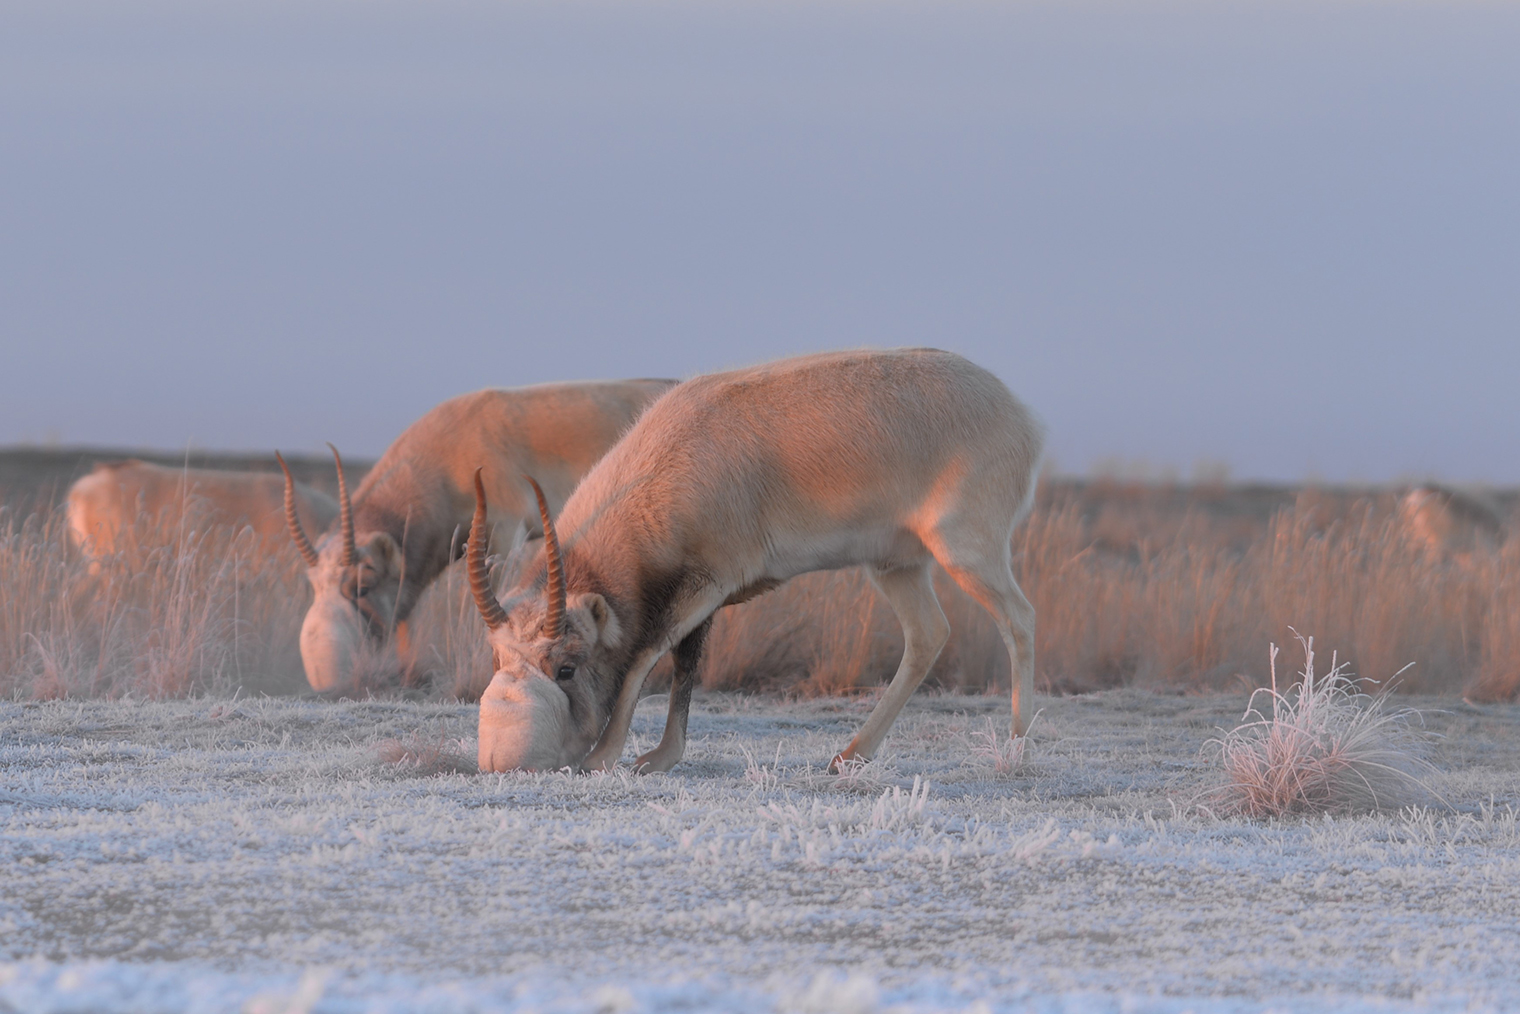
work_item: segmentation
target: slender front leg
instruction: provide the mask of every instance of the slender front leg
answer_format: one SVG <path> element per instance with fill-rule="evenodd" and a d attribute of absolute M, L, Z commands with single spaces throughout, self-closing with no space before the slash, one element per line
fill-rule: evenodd
<path fill-rule="evenodd" d="M 406 687 L 416 687 L 420 681 L 415 651 L 410 635 L 408 621 L 403 620 L 396 623 L 394 629 L 394 639 L 402 676 L 402 684 Z"/>
<path fill-rule="evenodd" d="M 626 745 L 633 715 L 645 679 L 663 653 L 665 648 L 649 649 L 636 659 L 625 680 L 612 714 L 604 728 L 598 743 L 582 763 L 583 770 L 611 770 L 616 764 Z"/>
<path fill-rule="evenodd" d="M 832 759 L 829 770 L 834 773 L 851 760 L 870 761 L 895 719 L 933 665 L 949 636 L 949 624 L 937 599 L 927 563 L 888 572 L 870 571 L 870 577 L 895 611 L 902 627 L 905 647 L 897 672 L 860 731 L 845 750 Z"/>
<path fill-rule="evenodd" d="M 615 766 L 625 747 L 633 716 L 643 684 L 659 657 L 674 644 L 680 644 L 693 631 L 707 622 L 722 605 L 730 592 L 708 586 L 688 597 L 678 614 L 686 618 L 671 631 L 672 640 L 646 650 L 630 668 L 612 715 L 603 731 L 600 741 L 583 763 L 585 770 L 609 770 Z"/>
<path fill-rule="evenodd" d="M 683 757 L 691 696 L 697 681 L 698 671 L 706 638 L 712 624 L 711 616 L 678 644 L 673 653 L 674 671 L 669 698 L 668 717 L 661 741 L 655 748 L 636 759 L 634 769 L 645 773 L 670 771 Z"/>

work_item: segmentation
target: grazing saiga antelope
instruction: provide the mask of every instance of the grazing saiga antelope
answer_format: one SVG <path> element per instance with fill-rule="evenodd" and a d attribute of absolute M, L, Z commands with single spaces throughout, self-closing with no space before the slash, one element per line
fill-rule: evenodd
<path fill-rule="evenodd" d="M 493 504 L 485 523 L 521 535 L 536 534 L 539 516 L 521 483 L 510 479 L 522 471 L 537 475 L 551 502 L 562 503 L 579 480 L 652 401 L 675 384 L 675 380 L 641 380 L 565 383 L 477 391 L 441 403 L 404 430 L 369 472 L 350 499 L 341 463 L 334 448 L 339 480 L 339 525 L 313 545 L 291 505 L 293 483 L 287 468 L 287 525 L 307 567 L 315 598 L 303 621 L 299 645 L 309 685 L 320 692 L 349 689 L 362 649 L 384 645 L 393 631 L 402 660 L 410 658 L 406 621 L 426 587 L 460 554 L 474 501 L 471 472 L 485 462 L 499 479 L 491 488 Z"/>
<path fill-rule="evenodd" d="M 176 523 L 188 513 L 197 524 L 248 525 L 267 548 L 285 538 L 286 521 L 282 508 L 282 480 L 278 475 L 162 466 L 134 459 L 97 464 L 92 472 L 75 481 L 67 494 L 66 511 L 71 540 L 86 556 L 99 557 L 122 549 L 123 533 L 131 529 L 140 517 Z M 325 528 L 338 514 L 337 504 L 329 495 L 304 484 L 293 484 L 293 505 L 299 518 L 316 527 Z"/>
<path fill-rule="evenodd" d="M 471 586 L 488 630 L 496 670 L 479 706 L 479 766 L 483 771 L 612 767 L 621 756 L 644 678 L 665 651 L 673 651 L 675 667 L 667 723 L 659 745 L 635 761 L 641 770 L 668 771 L 684 754 L 687 713 L 705 636 L 719 607 L 747 600 L 801 573 L 863 564 L 901 621 L 906 647 L 896 674 L 865 725 L 833 764 L 870 758 L 945 644 L 950 628 L 933 590 L 929 566 L 934 560 L 994 617 L 1013 663 L 1012 733 L 1024 734 L 1033 693 L 1034 610 L 1014 580 L 1011 568 L 1011 532 L 1031 507 L 1042 444 L 1042 427 L 996 377 L 955 354 L 926 349 L 822 353 L 689 380 L 663 396 L 584 478 L 554 522 L 545 495 L 537 496 L 545 538 L 502 600 L 490 590 L 485 564 L 487 500 L 477 472 L 477 504 L 468 549 Z"/>
<path fill-rule="evenodd" d="M 1425 484 L 1406 491 L 1398 500 L 1397 513 L 1404 535 L 1414 549 L 1429 562 L 1470 566 L 1476 556 L 1493 553 L 1504 543 L 1506 534 L 1505 518 L 1498 505 L 1480 492 L 1470 492 L 1432 484 Z"/>

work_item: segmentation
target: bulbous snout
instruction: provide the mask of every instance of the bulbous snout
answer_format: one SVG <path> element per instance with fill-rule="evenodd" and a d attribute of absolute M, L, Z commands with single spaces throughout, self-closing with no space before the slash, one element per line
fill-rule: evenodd
<path fill-rule="evenodd" d="M 300 638 L 300 650 L 308 684 L 317 692 L 339 692 L 353 688 L 360 653 L 364 646 L 365 628 L 358 611 L 345 601 L 324 601 L 319 598 L 308 611 L 303 622 Z"/>
<path fill-rule="evenodd" d="M 518 675 L 498 670 L 480 700 L 478 765 L 481 772 L 503 772 L 513 770 L 547 771 L 574 765 L 580 759 L 575 755 L 568 699 L 550 678 L 537 674 Z"/>

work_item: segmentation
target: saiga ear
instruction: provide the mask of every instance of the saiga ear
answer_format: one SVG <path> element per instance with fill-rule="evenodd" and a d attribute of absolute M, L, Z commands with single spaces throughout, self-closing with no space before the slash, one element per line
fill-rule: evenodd
<path fill-rule="evenodd" d="M 400 569 L 401 555 L 400 548 L 391 535 L 382 532 L 373 536 L 364 546 L 369 556 L 371 564 L 380 575 L 387 576 L 398 574 Z"/>
<path fill-rule="evenodd" d="M 597 642 L 614 648 L 621 639 L 621 628 L 617 618 L 606 599 L 598 593 L 586 593 L 578 597 L 575 608 L 586 610 L 595 624 Z"/>

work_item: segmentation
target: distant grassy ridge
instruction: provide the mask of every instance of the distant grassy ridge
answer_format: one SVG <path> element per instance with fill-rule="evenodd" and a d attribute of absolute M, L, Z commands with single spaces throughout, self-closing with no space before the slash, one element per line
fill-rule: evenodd
<path fill-rule="evenodd" d="M 1186 692 L 1240 690 L 1267 683 L 1266 644 L 1288 640 L 1288 627 L 1311 633 L 1360 675 L 1383 680 L 1413 661 L 1403 685 L 1413 690 L 1507 700 L 1520 691 L 1520 538 L 1513 538 L 1516 492 L 1488 491 L 1485 510 L 1510 521 L 1497 535 L 1463 537 L 1462 516 L 1410 516 L 1399 490 L 1123 482 L 1045 478 L 1034 514 L 1014 535 L 1015 572 L 1037 610 L 1036 665 L 1041 690 L 1062 693 L 1129 685 Z M 240 532 L 143 517 L 126 550 L 93 566 L 68 548 L 59 502 L 67 484 L 98 461 L 133 456 L 174 465 L 184 456 L 99 450 L 22 448 L 0 451 L 0 482 L 9 505 L 0 518 L 0 695 L 22 697 L 288 692 L 304 687 L 296 643 L 310 591 L 292 546 L 270 556 Z M 889 680 L 903 649 L 897 621 L 861 571 L 807 575 L 749 603 L 723 610 L 715 623 L 701 677 L 708 688 L 803 696 L 849 693 Z M 455 567 L 425 595 L 412 621 L 419 665 L 408 693 L 471 700 L 490 678 L 489 651 L 462 572 Z M 928 685 L 974 693 L 1007 689 L 1007 654 L 987 614 L 941 574 L 936 580 L 953 633 Z M 191 466 L 273 469 L 272 455 L 191 455 Z M 302 479 L 332 490 L 332 461 L 314 456 L 289 459 Z M 371 664 L 356 694 L 400 689 L 395 665 Z M 509 580 L 513 561 L 498 561 L 498 581 Z M 355 484 L 368 463 L 347 465 Z"/>

